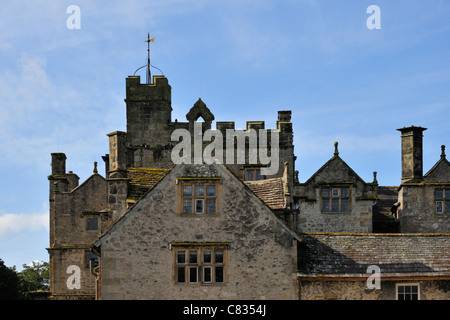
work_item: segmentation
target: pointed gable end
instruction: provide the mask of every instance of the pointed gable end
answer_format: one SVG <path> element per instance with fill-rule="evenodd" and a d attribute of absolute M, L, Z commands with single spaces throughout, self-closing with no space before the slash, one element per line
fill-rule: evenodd
<path fill-rule="evenodd" d="M 445 147 L 444 144 L 441 148 L 442 150 L 441 157 L 439 161 L 424 175 L 424 181 L 426 182 L 437 183 L 449 183 L 450 181 L 450 163 L 446 158 L 445 151 Z"/>
<path fill-rule="evenodd" d="M 199 98 L 198 100 L 193 106 L 187 114 L 185 118 L 189 121 L 195 121 L 200 117 L 202 117 L 205 121 L 209 122 L 214 120 L 214 116 L 212 113 L 203 101 Z"/>
<path fill-rule="evenodd" d="M 120 219 L 113 224 L 109 230 L 104 233 L 94 245 L 95 247 L 99 247 L 104 241 L 107 238 L 128 219 L 132 216 L 141 212 L 143 208 L 147 207 L 149 202 L 157 202 L 163 200 L 161 197 L 170 197 L 175 207 L 176 199 L 180 196 L 177 192 L 164 195 L 160 191 L 167 188 L 167 184 L 179 185 L 183 182 L 195 182 L 216 181 L 220 184 L 228 184 L 227 190 L 222 190 L 225 194 L 230 188 L 229 184 L 231 183 L 239 189 L 239 193 L 243 192 L 253 200 L 262 211 L 268 215 L 291 237 L 302 242 L 302 239 L 274 214 L 273 210 L 278 208 L 274 208 L 274 204 L 263 197 L 254 193 L 256 191 L 237 178 L 226 166 L 214 164 L 207 166 L 186 165 L 183 163 L 169 170 L 166 170 L 160 180 L 149 189 L 147 191 L 134 206 L 129 209 Z M 180 205 L 172 210 L 177 212 L 180 217 L 180 208 Z M 206 211 L 206 201 L 204 204 Z M 209 167 L 205 170 L 204 171 L 204 167 Z M 229 182 L 223 182 L 224 179 Z M 225 212 L 220 213 L 225 215 Z"/>
<path fill-rule="evenodd" d="M 104 235 L 93 246 L 93 250 L 100 254 L 102 299 L 123 298 L 125 291 L 129 299 L 206 299 L 210 298 L 239 299 L 272 299 L 279 297 L 286 299 L 296 299 L 297 290 L 295 281 L 297 257 L 297 241 L 303 240 L 273 213 L 271 209 L 223 165 L 194 165 L 180 164 L 171 170 Z M 199 285 L 208 285 L 208 290 L 198 290 Z M 126 275 L 116 281 L 116 274 Z"/>
<path fill-rule="evenodd" d="M 366 184 L 364 180 L 343 160 L 340 158 L 339 153 L 337 147 L 339 143 L 335 142 L 335 149 L 334 156 L 328 161 L 306 181 L 305 184 L 308 184 L 312 182 L 318 183 L 323 182 L 355 182 L 357 181 Z"/>

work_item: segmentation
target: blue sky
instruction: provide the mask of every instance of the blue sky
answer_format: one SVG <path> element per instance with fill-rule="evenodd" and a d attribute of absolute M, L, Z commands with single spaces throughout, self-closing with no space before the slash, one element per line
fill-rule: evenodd
<path fill-rule="evenodd" d="M 371 0 L 299 0 L 217 1 L 205 0 L 99 1 L 40 1 L 10 1 L 3 3 L 0 13 L 0 174 L 0 256 L 7 266 L 26 264 L 33 260 L 48 261 L 48 179 L 52 152 L 65 152 L 68 158 L 66 168 L 79 175 L 81 183 L 92 174 L 94 160 L 99 163 L 99 172 L 105 172 L 101 156 L 109 152 L 107 133 L 118 130 L 126 131 L 125 104 L 125 78 L 146 63 L 146 37 L 148 32 L 157 39 L 152 45 L 152 63 L 163 71 L 172 87 L 173 118 L 183 122 L 189 109 L 201 97 L 219 121 L 236 121 L 236 128 L 245 128 L 245 121 L 265 120 L 267 128 L 274 128 L 278 110 L 292 110 L 295 139 L 296 166 L 301 181 L 305 181 L 333 155 L 335 141 L 339 141 L 340 156 L 366 181 L 371 182 L 377 170 L 379 185 L 400 185 L 400 127 L 414 125 L 429 128 L 424 133 L 424 173 L 439 160 L 442 144 L 450 145 L 450 5 L 446 0 L 403 0 L 393 1 Z M 366 22 L 370 15 L 366 11 L 369 5 L 379 5 L 381 12 L 381 29 L 368 30 Z M 66 11 L 71 4 L 80 7 L 81 29 L 68 29 L 66 22 L 70 15 Z"/>

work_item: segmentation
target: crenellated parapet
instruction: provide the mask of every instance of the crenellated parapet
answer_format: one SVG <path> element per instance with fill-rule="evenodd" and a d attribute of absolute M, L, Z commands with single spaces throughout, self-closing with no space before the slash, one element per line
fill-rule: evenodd
<path fill-rule="evenodd" d="M 163 76 L 153 76 L 153 83 L 149 84 L 141 83 L 140 76 L 129 76 L 126 80 L 126 97 L 125 102 L 136 102 L 140 101 L 143 102 L 153 100 L 164 100 L 171 104 L 171 87 L 168 82 L 167 78 Z"/>

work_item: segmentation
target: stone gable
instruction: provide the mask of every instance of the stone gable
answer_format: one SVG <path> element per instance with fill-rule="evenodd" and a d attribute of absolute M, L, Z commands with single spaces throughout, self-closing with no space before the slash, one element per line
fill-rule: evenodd
<path fill-rule="evenodd" d="M 186 165 L 182 165 L 172 171 L 135 206 L 116 223 L 111 230 L 96 243 L 101 253 L 102 275 L 102 299 L 266 299 L 296 299 L 295 277 L 296 267 L 296 248 L 293 241 L 296 237 L 275 215 L 238 180 L 222 166 L 195 169 Z M 175 281 L 174 268 L 174 246 L 178 245 L 198 246 L 227 245 L 226 276 L 224 283 L 218 284 L 180 284 Z M 222 185 L 220 197 L 220 212 L 210 216 L 183 215 L 177 214 L 177 183 L 184 178 L 193 179 L 192 174 L 188 177 L 184 174 L 196 172 L 202 177 L 202 172 L 216 172 L 215 178 L 219 178 Z"/>

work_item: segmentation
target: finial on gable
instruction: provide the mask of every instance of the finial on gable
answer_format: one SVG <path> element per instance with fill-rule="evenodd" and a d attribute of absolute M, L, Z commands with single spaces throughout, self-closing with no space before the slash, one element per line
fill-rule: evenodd
<path fill-rule="evenodd" d="M 441 158 L 445 158 L 446 157 L 445 150 L 445 145 L 442 145 L 441 148 Z"/>
<path fill-rule="evenodd" d="M 374 170 L 373 175 L 374 178 L 372 183 L 377 184 L 378 184 L 377 177 L 377 172 L 375 171 Z"/>
<path fill-rule="evenodd" d="M 94 168 L 93 173 L 96 174 L 98 173 L 97 167 L 97 163 L 95 160 L 94 164 Z"/>
<path fill-rule="evenodd" d="M 338 147 L 338 142 L 336 142 L 338 141 L 334 142 L 335 149 L 334 154 L 336 156 L 340 155 L 339 154 Z"/>

